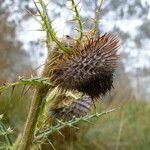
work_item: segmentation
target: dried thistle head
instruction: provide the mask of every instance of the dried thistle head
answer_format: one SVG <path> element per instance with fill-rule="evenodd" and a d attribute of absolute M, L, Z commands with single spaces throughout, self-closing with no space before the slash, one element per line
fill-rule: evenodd
<path fill-rule="evenodd" d="M 100 35 L 96 37 L 89 39 L 89 38 L 83 41 L 82 40 L 80 45 L 80 42 L 73 46 L 73 52 L 70 54 L 64 53 L 64 54 L 61 59 L 58 60 L 55 66 L 53 66 L 54 71 L 52 79 L 56 85 L 58 85 L 61 89 L 70 90 L 77 90 L 81 92 L 85 93 L 89 95 L 93 98 L 100 97 L 98 96 L 104 95 L 109 91 L 110 91 L 113 86 L 113 75 L 116 68 L 117 67 L 118 57 L 117 51 L 120 45 L 120 39 L 113 35 L 109 33 L 109 34 Z"/>
<path fill-rule="evenodd" d="M 73 117 L 79 118 L 80 117 L 87 115 L 87 114 L 91 109 L 93 103 L 91 97 L 89 96 L 83 96 L 83 97 L 76 100 L 71 100 L 71 98 L 63 97 L 65 99 L 61 99 L 61 101 L 57 101 L 57 105 L 56 102 L 50 109 L 50 113 L 53 117 L 54 116 L 59 119 L 64 120 L 69 120 L 73 119 Z"/>

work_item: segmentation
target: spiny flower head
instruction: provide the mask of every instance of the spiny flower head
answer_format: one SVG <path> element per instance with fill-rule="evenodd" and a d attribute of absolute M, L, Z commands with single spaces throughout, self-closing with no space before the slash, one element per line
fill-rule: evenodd
<path fill-rule="evenodd" d="M 68 90 L 77 90 L 81 92 L 85 93 L 89 95 L 93 98 L 100 97 L 98 96 L 104 95 L 109 91 L 110 91 L 113 86 L 113 75 L 116 68 L 117 67 L 118 57 L 117 51 L 120 45 L 120 41 L 119 38 L 109 33 L 109 34 L 100 35 L 96 37 L 89 39 L 85 40 L 85 38 L 83 42 L 75 44 L 72 49 L 74 51 L 70 54 L 65 54 L 58 60 L 56 64 L 53 68 L 54 70 L 52 79 L 56 85 L 58 85 L 61 89 Z"/>
<path fill-rule="evenodd" d="M 79 118 L 80 117 L 87 115 L 87 114 L 91 109 L 93 103 L 91 97 L 89 96 L 83 96 L 83 97 L 78 99 L 74 101 L 65 99 L 65 96 L 64 99 L 60 101 L 62 102 L 57 102 L 57 106 L 56 104 L 52 107 L 51 107 L 50 111 L 51 115 L 56 117 L 57 118 L 61 120 L 69 120 L 73 119 L 73 117 Z"/>

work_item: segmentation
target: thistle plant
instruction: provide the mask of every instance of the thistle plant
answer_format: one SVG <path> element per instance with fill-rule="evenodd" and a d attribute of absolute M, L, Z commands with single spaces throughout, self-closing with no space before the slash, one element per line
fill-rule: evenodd
<path fill-rule="evenodd" d="M 73 47 L 74 51 L 72 54 L 68 55 L 69 54 L 64 54 L 61 59 L 60 58 L 56 64 L 53 75 L 52 80 L 54 80 L 53 82 L 61 88 L 66 90 L 68 89 L 73 90 L 77 90 L 84 93 L 89 95 L 93 98 L 95 97 L 99 97 L 100 95 L 104 95 L 107 93 L 106 92 L 110 91 L 113 86 L 113 75 L 115 70 L 117 66 L 118 57 L 117 52 L 120 43 L 119 39 L 111 34 L 106 34 L 102 35 L 99 35 L 101 36 L 94 38 L 93 36 L 91 40 L 86 39 L 85 43 L 78 44 Z"/>
<path fill-rule="evenodd" d="M 0 118 L 0 140 L 1 138 L 0 145 L 0 149 L 10 149 L 12 145 L 12 142 L 10 136 L 12 134 L 13 130 L 9 127 L 7 128 L 3 122 L 3 116 L 1 113 Z"/>
<path fill-rule="evenodd" d="M 56 99 L 53 104 L 50 108 L 50 113 L 49 111 L 50 115 L 51 115 L 61 120 L 70 120 L 74 117 L 78 118 L 82 116 L 85 116 L 91 109 L 93 102 L 92 104 L 92 100 L 90 96 L 84 96 L 80 98 L 76 99 L 74 99 L 74 98 L 70 96 L 62 95 L 60 95 L 60 98 Z M 61 97 L 63 96 L 63 98 Z M 61 100 L 63 99 L 63 101 Z"/>
<path fill-rule="evenodd" d="M 24 85 L 26 86 L 31 85 L 35 87 L 35 91 L 28 116 L 24 128 L 18 147 L 19 150 L 27 150 L 31 148 L 34 143 L 35 146 L 38 142 L 49 138 L 49 136 L 55 132 L 60 132 L 60 130 L 66 127 L 72 127 L 81 121 L 89 122 L 93 118 L 97 117 L 98 118 L 115 110 L 116 109 L 109 110 L 104 112 L 92 114 L 88 114 L 92 109 L 94 105 L 94 101 L 105 95 L 113 86 L 113 81 L 114 73 L 117 67 L 118 61 L 118 56 L 117 51 L 120 45 L 120 39 L 116 36 L 110 33 L 102 34 L 96 34 L 96 27 L 98 23 L 99 15 L 102 5 L 102 1 L 100 1 L 100 8 L 96 12 L 96 17 L 93 22 L 93 28 L 88 31 L 89 32 L 84 32 L 83 23 L 78 8 L 78 4 L 73 0 L 69 0 L 71 3 L 71 9 L 75 14 L 73 20 L 78 23 L 79 29 L 75 29 L 79 32 L 79 37 L 75 37 L 65 36 L 61 39 L 58 38 L 56 33 L 52 25 L 52 21 L 48 15 L 47 6 L 42 0 L 38 0 L 37 2 L 33 1 L 37 10 L 40 20 L 35 19 L 41 24 L 42 28 L 46 33 L 46 40 L 48 51 L 48 55 L 42 72 L 41 77 L 33 77 L 29 79 L 20 78 L 18 82 L 14 83 L 10 83 L 0 87 L 0 92 L 8 88 L 12 87 L 19 85 Z M 52 123 L 46 123 L 47 118 Z"/>

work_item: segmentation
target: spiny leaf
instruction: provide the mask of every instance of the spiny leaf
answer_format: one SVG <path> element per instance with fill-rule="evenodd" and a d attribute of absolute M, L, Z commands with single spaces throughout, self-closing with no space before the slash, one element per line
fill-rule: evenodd
<path fill-rule="evenodd" d="M 44 138 L 55 132 L 57 132 L 66 127 L 70 127 L 80 122 L 81 121 L 88 121 L 92 119 L 93 118 L 97 118 L 102 117 L 102 116 L 112 112 L 116 110 L 116 108 L 113 109 L 99 113 L 96 113 L 91 115 L 87 115 L 83 117 L 77 118 L 73 118 L 72 120 L 64 122 L 60 120 L 59 119 L 59 123 L 57 125 L 53 126 L 51 126 L 47 129 L 43 131 L 42 132 L 38 131 L 37 132 L 35 135 L 34 143 L 35 142 L 39 141 L 39 140 Z"/>
<path fill-rule="evenodd" d="M 34 77 L 33 78 L 25 79 L 21 77 L 19 77 L 19 81 L 12 83 L 7 83 L 3 86 L 0 87 L 0 92 L 4 91 L 5 90 L 6 90 L 11 87 L 15 87 L 17 85 L 28 85 L 41 86 L 45 85 L 48 86 L 52 86 L 52 83 L 49 82 L 49 78 Z"/>
<path fill-rule="evenodd" d="M 34 3 L 39 14 L 43 22 L 43 27 L 45 30 L 47 34 L 47 45 L 48 45 L 52 42 L 50 41 L 54 41 L 58 46 L 61 50 L 67 53 L 70 52 L 71 49 L 66 47 L 65 46 L 62 42 L 60 42 L 58 37 L 56 36 L 56 32 L 54 30 L 52 26 L 52 22 L 49 17 L 47 11 L 47 6 L 42 0 L 38 0 L 38 2 L 40 5 L 42 9 L 42 12 L 37 5 L 37 4 L 34 0 Z"/>
<path fill-rule="evenodd" d="M 0 121 L 2 119 L 4 115 L 2 113 L 0 116 Z"/>
<path fill-rule="evenodd" d="M 4 137 L 6 146 L 11 146 L 12 144 L 12 140 L 11 142 L 10 134 L 14 131 L 9 127 L 8 129 L 2 121 L 1 119 L 0 121 L 0 136 L 3 136 Z"/>
<path fill-rule="evenodd" d="M 93 34 L 95 34 L 98 22 L 98 20 L 101 18 L 99 18 L 101 10 L 102 5 L 104 0 L 99 0 L 100 2 L 99 6 L 98 7 L 95 12 L 96 15 L 94 19 L 93 24 L 92 31 L 93 29 Z"/>
<path fill-rule="evenodd" d="M 75 16 L 76 15 L 73 19 L 73 20 L 77 20 L 79 25 L 79 29 L 76 31 L 79 31 L 80 35 L 78 39 L 77 38 L 77 42 L 80 42 L 83 36 L 83 23 L 82 23 L 80 14 L 77 7 L 79 3 L 77 5 L 74 0 L 68 0 L 71 1 L 72 7 L 72 11 L 75 12 Z"/>

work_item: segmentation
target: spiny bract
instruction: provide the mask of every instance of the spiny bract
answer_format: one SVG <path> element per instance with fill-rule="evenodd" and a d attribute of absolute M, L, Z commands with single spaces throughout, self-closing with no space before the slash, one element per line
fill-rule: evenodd
<path fill-rule="evenodd" d="M 109 34 L 100 35 L 95 38 L 88 39 L 83 42 L 79 43 L 78 43 L 72 47 L 73 51 L 71 54 L 64 54 L 60 60 L 59 58 L 59 60 L 54 67 L 53 77 L 52 79 L 56 85 L 65 90 L 77 90 L 81 92 L 85 93 L 89 95 L 93 98 L 96 98 L 102 95 L 104 95 L 109 91 L 110 91 L 113 86 L 113 75 L 116 68 L 117 67 L 118 57 L 117 51 L 120 45 L 120 39 L 117 37 L 109 33 Z"/>

